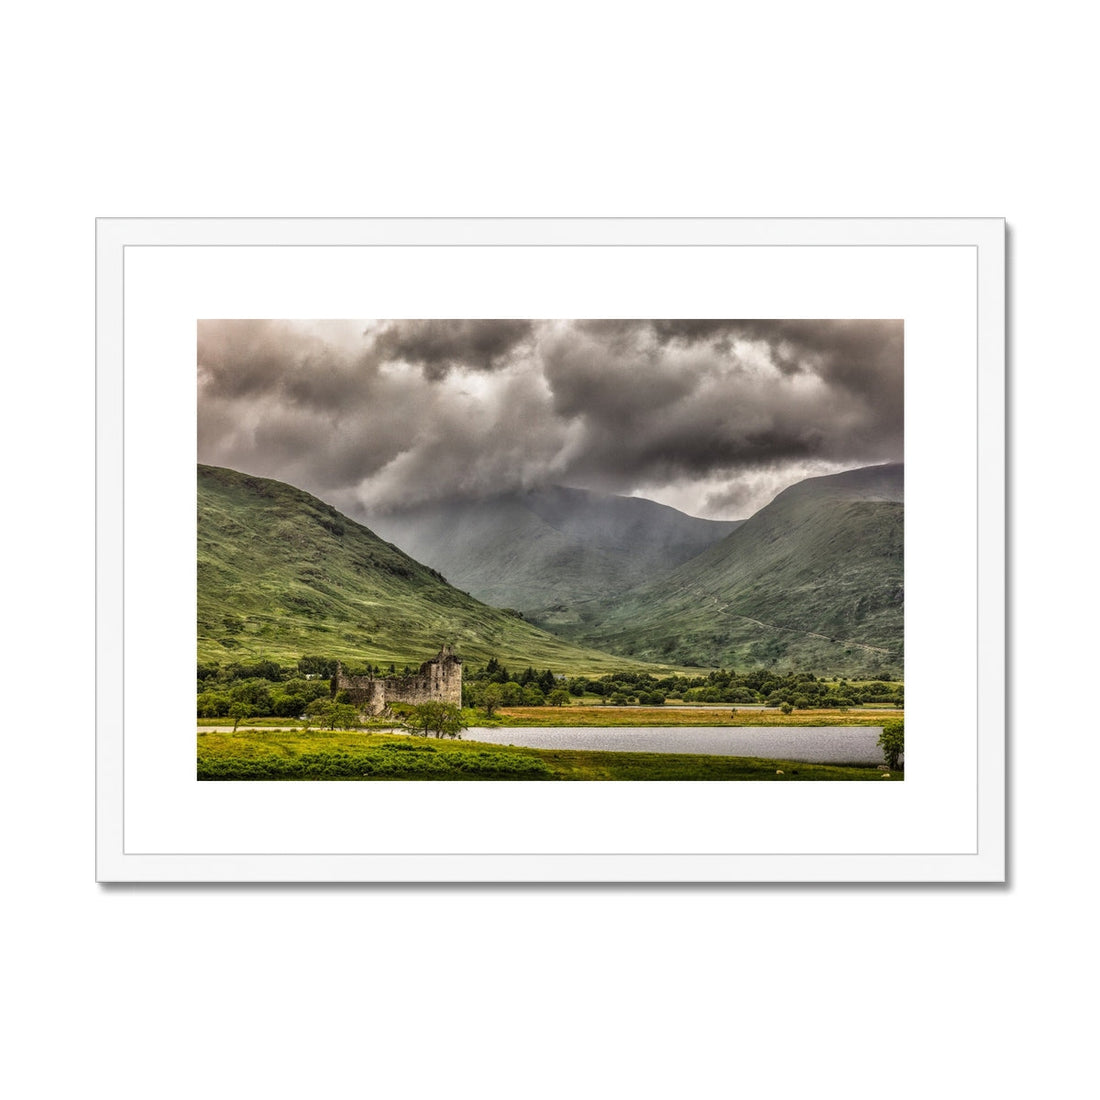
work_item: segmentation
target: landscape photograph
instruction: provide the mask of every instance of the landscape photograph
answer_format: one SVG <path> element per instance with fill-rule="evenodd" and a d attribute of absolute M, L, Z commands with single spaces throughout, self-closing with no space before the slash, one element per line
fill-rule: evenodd
<path fill-rule="evenodd" d="M 197 778 L 202 781 L 902 781 L 904 777 L 904 323 L 897 319 L 208 319 L 197 323 Z"/>

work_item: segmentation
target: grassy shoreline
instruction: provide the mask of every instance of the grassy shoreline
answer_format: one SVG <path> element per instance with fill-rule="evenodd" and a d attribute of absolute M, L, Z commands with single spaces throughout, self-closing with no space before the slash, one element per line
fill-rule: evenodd
<path fill-rule="evenodd" d="M 797 710 L 786 716 L 778 710 L 740 709 L 671 709 L 662 707 L 573 706 L 560 707 L 521 707 L 503 708 L 487 719 L 483 711 L 467 708 L 462 712 L 466 726 L 499 727 L 615 727 L 630 726 L 653 727 L 706 726 L 741 727 L 858 726 L 880 726 L 885 721 L 904 717 L 904 710 L 892 708 L 853 708 L 848 712 L 826 709 Z M 307 728 L 300 719 L 264 717 L 241 720 L 239 730 L 279 727 Z M 233 724 L 227 718 L 199 718 L 197 728 L 224 727 Z M 364 731 L 390 729 L 396 724 L 391 720 L 374 719 L 364 726 Z"/>
<path fill-rule="evenodd" d="M 198 732 L 197 778 L 201 781 L 382 781 L 407 780 L 462 781 L 618 781 L 882 781 L 887 775 L 873 766 L 824 765 L 751 757 L 515 747 L 463 740 L 449 741 L 399 735 L 342 731 L 240 730 L 236 733 Z M 902 780 L 902 773 L 890 773 L 888 781 Z"/>
<path fill-rule="evenodd" d="M 878 711 L 856 709 L 843 713 L 835 709 L 810 709 L 793 711 L 788 715 L 776 710 L 729 708 L 707 710 L 702 708 L 672 709 L 660 707 L 570 706 L 566 707 L 520 707 L 504 708 L 491 720 L 485 720 L 483 712 L 472 712 L 476 718 L 467 724 L 482 726 L 536 726 L 551 727 L 568 726 L 591 727 L 642 726 L 664 727 L 699 726 L 758 727 L 763 726 L 877 726 L 887 719 L 904 717 L 904 711 L 891 708 Z"/>

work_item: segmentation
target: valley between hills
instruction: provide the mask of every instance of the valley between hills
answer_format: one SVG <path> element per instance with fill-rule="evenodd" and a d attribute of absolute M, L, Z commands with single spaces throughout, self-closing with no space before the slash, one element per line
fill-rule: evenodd
<path fill-rule="evenodd" d="M 490 661 L 552 669 L 559 675 L 593 675 L 648 667 L 663 670 L 768 668 L 833 676 L 901 678 L 904 658 L 904 466 L 891 463 L 798 482 L 745 521 L 704 521 L 651 501 L 560 487 L 484 498 L 469 505 L 444 504 L 374 515 L 366 527 L 291 485 L 215 467 L 198 468 L 198 655 L 200 662 L 296 661 L 309 655 L 383 665 L 417 665 L 447 640 L 469 664 Z"/>

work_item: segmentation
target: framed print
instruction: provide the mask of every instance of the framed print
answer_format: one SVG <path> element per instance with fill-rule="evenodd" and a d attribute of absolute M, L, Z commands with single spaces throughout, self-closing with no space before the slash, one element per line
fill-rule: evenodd
<path fill-rule="evenodd" d="M 97 876 L 100 881 L 1004 881 L 1004 222 L 1000 219 L 101 219 L 97 225 Z"/>

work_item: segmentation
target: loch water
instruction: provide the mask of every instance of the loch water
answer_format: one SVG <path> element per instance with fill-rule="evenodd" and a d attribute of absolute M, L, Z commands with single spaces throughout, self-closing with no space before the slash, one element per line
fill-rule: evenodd
<path fill-rule="evenodd" d="M 745 756 L 828 764 L 878 764 L 883 762 L 883 753 L 877 742 L 882 727 L 506 727 L 494 728 L 472 727 L 463 734 L 466 740 L 539 748 L 580 749 L 604 751 L 678 753 Z"/>

